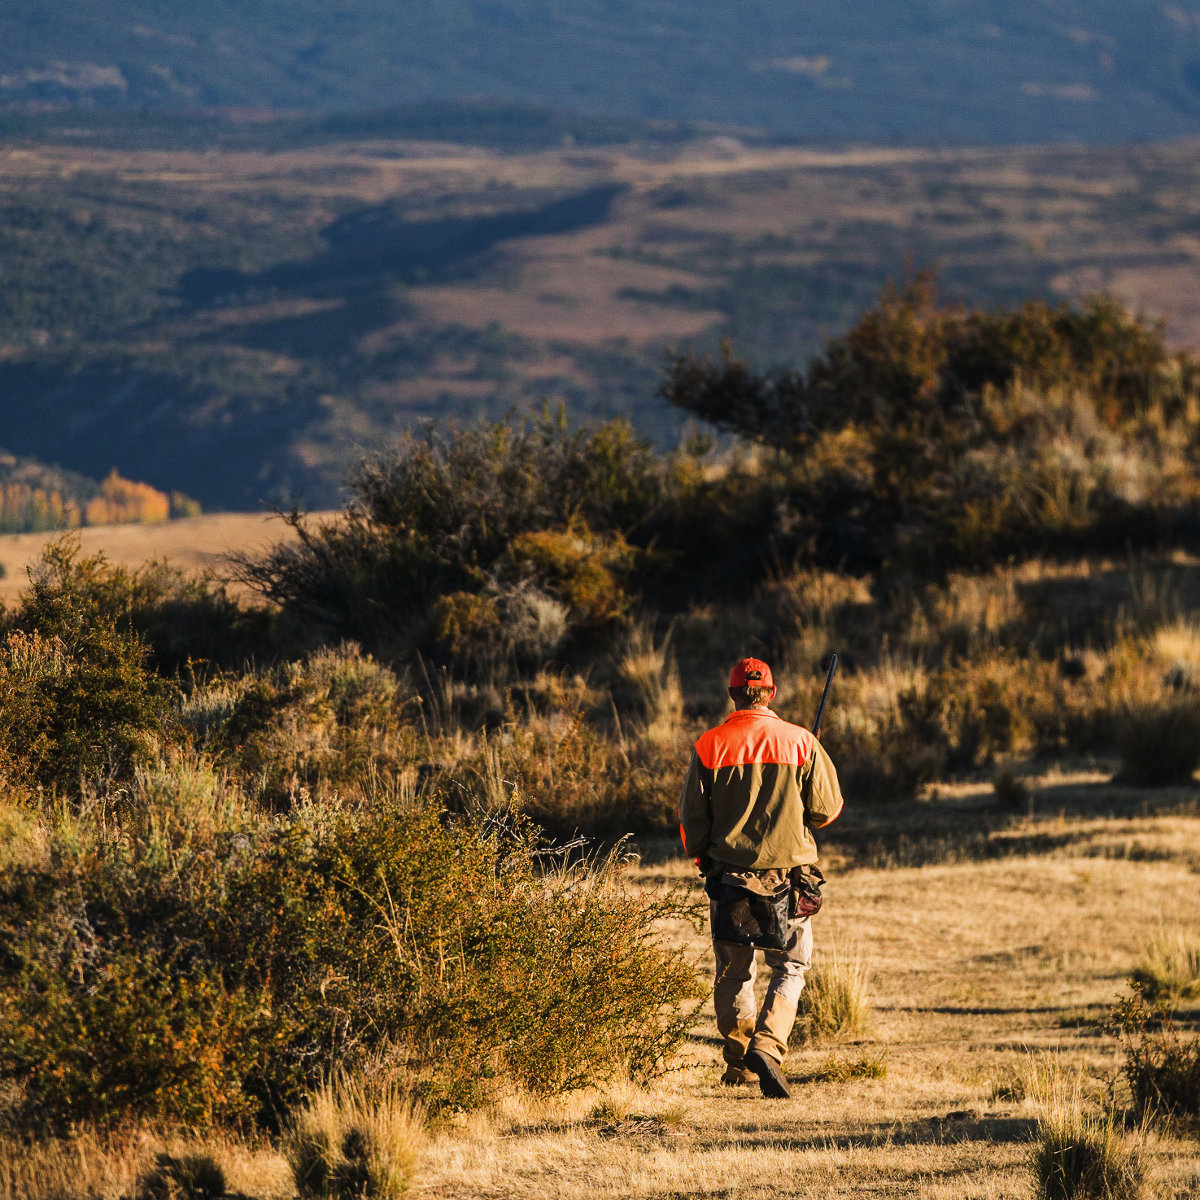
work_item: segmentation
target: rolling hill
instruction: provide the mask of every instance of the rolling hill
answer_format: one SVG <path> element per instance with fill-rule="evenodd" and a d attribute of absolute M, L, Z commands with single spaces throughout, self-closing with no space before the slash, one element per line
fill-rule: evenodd
<path fill-rule="evenodd" d="M 10 0 L 0 15 L 0 104 L 191 109 L 228 108 L 346 112 L 472 97 L 608 115 L 742 126 L 802 139 L 899 140 L 919 143 L 1158 139 L 1200 132 L 1200 12 L 1186 2 L 1042 0 L 927 0 L 903 5 L 797 2 L 769 7 L 746 0 L 607 0 L 432 0 L 411 12 L 385 0 L 201 2 L 186 0 L 167 6 L 147 0 Z"/>
<path fill-rule="evenodd" d="M 845 328 L 908 263 L 939 266 L 945 292 L 975 305 L 1011 304 L 1032 295 L 1067 301 L 1104 288 L 1147 315 L 1164 318 L 1174 344 L 1200 345 L 1200 247 L 1195 202 L 1200 173 L 1194 142 L 1149 147 L 934 150 L 888 148 L 830 151 L 758 144 L 722 137 L 517 150 L 374 137 L 287 148 L 126 149 L 89 145 L 79 136 L 73 145 L 0 140 L 0 446 L 101 480 L 111 472 L 194 497 L 210 511 L 276 504 L 337 505 L 345 473 L 361 455 L 424 419 L 500 417 L 516 406 L 566 399 L 574 414 L 624 413 L 663 444 L 677 438 L 680 417 L 655 397 L 668 345 L 714 348 L 724 336 L 756 364 L 802 359 Z"/>

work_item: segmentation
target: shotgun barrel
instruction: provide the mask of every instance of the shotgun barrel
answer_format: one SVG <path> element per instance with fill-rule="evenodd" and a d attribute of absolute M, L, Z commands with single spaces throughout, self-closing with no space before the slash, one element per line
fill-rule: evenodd
<path fill-rule="evenodd" d="M 823 719 L 834 676 L 838 663 L 838 656 L 836 652 L 832 654 L 827 676 L 814 722 L 812 726 L 812 734 L 819 739 Z"/>

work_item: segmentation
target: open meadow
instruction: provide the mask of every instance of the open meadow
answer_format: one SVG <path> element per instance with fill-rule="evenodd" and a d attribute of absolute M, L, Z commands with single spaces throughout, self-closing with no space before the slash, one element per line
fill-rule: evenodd
<path fill-rule="evenodd" d="M 85 555 L 103 554 L 110 563 L 133 570 L 152 560 L 162 560 L 189 574 L 225 573 L 229 554 L 236 552 L 257 553 L 288 536 L 288 529 L 277 517 L 261 513 L 223 513 L 175 520 L 158 524 L 135 523 L 88 527 L 79 531 L 81 552 Z M 59 537 L 59 533 L 0 534 L 0 603 L 10 606 L 16 603 L 22 590 L 28 586 L 28 569 L 38 562 L 46 545 Z"/>

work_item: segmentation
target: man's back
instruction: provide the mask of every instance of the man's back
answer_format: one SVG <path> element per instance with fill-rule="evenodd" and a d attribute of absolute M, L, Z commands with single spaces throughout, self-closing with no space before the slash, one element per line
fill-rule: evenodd
<path fill-rule="evenodd" d="M 783 868 L 816 863 L 819 854 L 809 829 L 826 825 L 839 814 L 842 802 L 835 769 L 817 739 L 805 728 L 785 721 L 764 705 L 733 711 L 722 724 L 704 733 L 696 742 L 680 805 L 681 825 L 687 852 L 694 857 L 706 855 L 723 864 L 745 869 Z"/>

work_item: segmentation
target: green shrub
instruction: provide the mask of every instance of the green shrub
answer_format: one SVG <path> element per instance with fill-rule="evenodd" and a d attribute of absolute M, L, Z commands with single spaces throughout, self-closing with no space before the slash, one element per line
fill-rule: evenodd
<path fill-rule="evenodd" d="M 543 850 L 525 834 L 492 821 L 479 825 L 414 808 L 403 797 L 381 794 L 360 805 L 303 809 L 287 819 L 208 831 L 164 817 L 127 830 L 81 836 L 81 818 L 56 832 L 47 861 L 13 869 L 0 885 L 0 1071 L 19 1086 L 19 1121 L 32 1128 L 150 1118 L 200 1125 L 242 1117 L 275 1127 L 324 1076 L 382 1055 L 413 1081 L 414 1095 L 435 1110 L 478 1104 L 510 1085 L 551 1093 L 629 1069 L 647 1070 L 682 1039 L 691 1017 L 680 1008 L 698 987 L 692 966 L 658 945 L 653 923 L 679 909 L 674 899 L 648 899 L 619 885 L 615 864 L 546 871 Z"/>
<path fill-rule="evenodd" d="M 129 780 L 140 763 L 150 760 L 167 725 L 170 689 L 145 666 L 145 649 L 135 635 L 121 633 L 110 623 L 98 618 L 65 627 L 62 636 L 12 630 L 0 646 L 0 771 L 13 785 L 79 796 L 86 784 L 109 788 Z"/>
<path fill-rule="evenodd" d="M 502 584 L 490 579 L 484 593 L 460 591 L 438 598 L 433 608 L 438 649 L 449 656 L 458 667 L 481 674 L 501 666 L 540 664 L 554 657 L 567 639 L 570 627 L 570 612 L 566 604 L 527 577 Z"/>
<path fill-rule="evenodd" d="M 206 576 L 188 574 L 155 560 L 133 570 L 109 563 L 102 553 L 81 558 L 79 535 L 66 534 L 47 545 L 15 612 L 9 618 L 9 624 L 25 631 L 68 637 L 80 614 L 88 614 L 137 636 L 147 648 L 149 661 L 164 675 L 193 674 L 202 667 L 238 668 L 273 651 L 281 636 L 277 619 L 261 607 L 251 608 L 238 603 L 222 586 Z"/>
<path fill-rule="evenodd" d="M 563 530 L 545 529 L 521 533 L 514 538 L 507 553 L 508 563 L 519 576 L 531 579 L 564 602 L 574 625 L 589 630 L 602 629 L 624 613 L 629 605 L 624 580 L 633 564 L 633 553 L 618 532 L 598 537 L 583 526 Z"/>
<path fill-rule="evenodd" d="M 500 607 L 493 596 L 467 591 L 455 591 L 442 596 L 435 601 L 433 610 L 437 642 L 456 664 L 469 666 L 486 664 L 504 656 L 506 649 L 506 623 Z M 565 631 L 565 615 L 559 628 L 544 641 L 548 647 L 555 649 Z"/>
<path fill-rule="evenodd" d="M 932 275 L 923 272 L 900 287 L 890 286 L 849 331 L 831 340 L 804 368 L 757 372 L 726 349 L 718 361 L 683 353 L 673 361 L 659 393 L 673 404 L 788 456 L 778 528 L 792 527 L 791 547 L 823 565 L 887 571 L 890 576 L 940 577 L 950 567 L 1048 551 L 1074 553 L 1085 545 L 1117 551 L 1156 528 L 1194 525 L 1195 481 L 1180 448 L 1195 437 L 1197 409 L 1192 360 L 1168 353 L 1161 328 L 1146 325 L 1108 298 L 1092 298 L 1078 308 L 1031 302 L 1009 312 L 972 311 L 939 303 Z"/>
<path fill-rule="evenodd" d="M 549 590 L 581 617 L 606 620 L 624 604 L 619 577 L 626 552 L 621 539 L 655 512 L 667 485 L 666 463 L 623 422 L 611 422 L 570 430 L 562 413 L 519 424 L 429 427 L 423 435 L 406 437 L 394 453 L 363 461 L 349 482 L 352 500 L 341 518 L 314 528 L 293 513 L 298 543 L 278 546 L 262 559 L 242 559 L 241 576 L 271 599 L 334 637 L 353 638 L 371 650 L 398 657 L 434 648 L 437 625 L 455 641 L 447 614 L 435 611 L 439 598 L 455 593 L 487 594 L 487 587 L 519 584 L 526 567 L 541 590 Z"/>
<path fill-rule="evenodd" d="M 1156 400 L 1175 400 L 1167 383 L 1172 361 L 1161 327 L 1147 326 L 1109 297 L 1093 297 L 1077 308 L 1030 301 L 1011 311 L 972 310 L 940 304 L 933 272 L 918 273 L 899 287 L 889 283 L 877 301 L 848 332 L 832 339 L 801 373 L 787 368 L 760 375 L 726 349 L 718 363 L 685 353 L 674 359 L 660 393 L 671 403 L 723 427 L 770 444 L 804 447 L 818 434 L 855 425 L 878 425 L 944 437 L 963 414 L 963 400 L 1020 380 L 1038 391 L 1072 387 L 1090 394 L 1103 417 L 1114 422 L 1138 415 Z"/>
<path fill-rule="evenodd" d="M 1028 667 L 1014 660 L 991 658 L 934 673 L 924 690 L 912 690 L 901 696 L 900 719 L 911 727 L 920 741 L 945 747 L 947 768 L 958 769 L 992 763 L 998 755 L 1032 746 L 1034 732 Z"/>
<path fill-rule="evenodd" d="M 1152 786 L 1189 782 L 1200 763 L 1200 700 L 1192 696 L 1161 701 L 1137 710 L 1127 711 L 1117 728 L 1117 745 L 1121 763 L 1117 778 L 1123 782 Z"/>
<path fill-rule="evenodd" d="M 1122 1074 L 1129 1088 L 1133 1109 L 1138 1115 L 1189 1118 L 1200 1116 L 1200 1037 L 1184 1038 L 1169 1013 L 1162 1008 L 1150 1009 L 1138 994 L 1117 1004 L 1110 1018 L 1110 1026 L 1121 1038 L 1123 1054 Z"/>
<path fill-rule="evenodd" d="M 287 802 L 305 789 L 335 788 L 368 779 L 372 768 L 388 762 L 401 736 L 401 717 L 406 701 L 396 675 L 352 644 L 323 648 L 301 661 L 284 664 L 248 679 L 209 741 L 219 760 L 235 766 L 255 794 L 275 805 Z"/>
<path fill-rule="evenodd" d="M 566 709 L 507 723 L 501 730 L 476 740 L 474 754 L 459 755 L 442 770 L 447 795 L 486 796 L 491 807 L 517 810 L 554 836 L 570 837 L 580 833 L 619 837 L 634 830 L 663 833 L 678 829 L 677 804 L 682 771 L 676 749 L 647 739 L 625 746 L 595 727 L 582 711 Z"/>
<path fill-rule="evenodd" d="M 97 915 L 91 905 L 78 904 L 74 911 L 37 922 L 36 932 L 66 941 L 57 954 L 37 950 L 26 935 L 6 947 L 6 957 L 18 972 L 0 996 L 0 1062 L 21 1081 L 20 1114 L 24 1124 L 60 1129 L 81 1121 L 114 1121 L 131 1114 L 201 1124 L 253 1115 L 256 1106 L 243 1087 L 243 1078 L 269 1050 L 270 1024 L 261 1011 L 263 997 L 242 987 L 227 987 L 217 963 L 188 961 L 159 946 L 138 947 L 134 936 L 120 937 L 121 946 L 102 946 L 98 939 L 109 933 L 107 922 L 97 919 L 98 933 L 86 927 L 72 939 L 71 916 L 81 925 Z M 133 903 L 145 905 L 150 898 L 141 894 Z"/>

